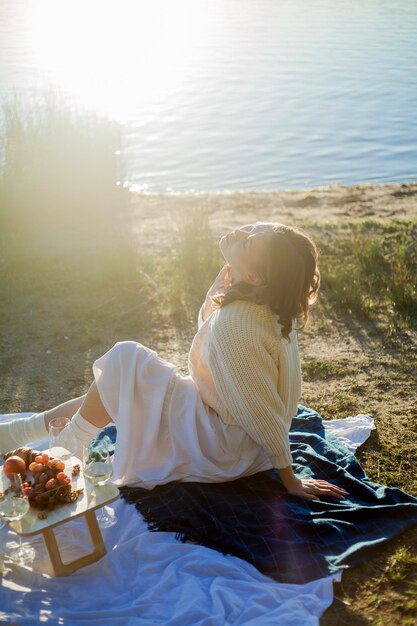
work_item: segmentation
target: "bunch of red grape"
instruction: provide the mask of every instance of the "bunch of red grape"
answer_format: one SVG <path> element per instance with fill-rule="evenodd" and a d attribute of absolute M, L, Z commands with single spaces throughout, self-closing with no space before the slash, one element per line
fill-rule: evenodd
<path fill-rule="evenodd" d="M 55 505 L 74 502 L 82 490 L 73 491 L 71 483 L 71 478 L 64 473 L 65 465 L 61 460 L 50 457 L 47 453 L 40 453 L 28 467 L 33 476 L 33 481 L 28 481 L 23 484 L 23 491 L 28 497 L 31 506 L 40 510 L 50 510 L 54 509 Z"/>

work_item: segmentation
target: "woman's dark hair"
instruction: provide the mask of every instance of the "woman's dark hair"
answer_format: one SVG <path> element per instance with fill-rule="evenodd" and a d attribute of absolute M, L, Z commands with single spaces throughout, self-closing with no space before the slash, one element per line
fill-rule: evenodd
<path fill-rule="evenodd" d="M 259 304 L 268 304 L 272 310 L 278 315 L 278 321 L 282 326 L 282 336 L 287 339 L 292 329 L 293 319 L 297 320 L 297 329 L 303 329 L 307 324 L 309 306 L 316 302 L 320 283 L 320 273 L 318 267 L 318 251 L 316 246 L 303 230 L 297 227 L 290 227 L 276 222 L 267 233 L 268 234 L 265 252 L 259 266 L 252 267 L 263 279 L 263 285 L 257 286 L 241 281 L 229 287 L 225 293 L 217 293 L 211 298 L 216 307 L 226 306 L 232 302 L 238 300 L 250 301 Z"/>

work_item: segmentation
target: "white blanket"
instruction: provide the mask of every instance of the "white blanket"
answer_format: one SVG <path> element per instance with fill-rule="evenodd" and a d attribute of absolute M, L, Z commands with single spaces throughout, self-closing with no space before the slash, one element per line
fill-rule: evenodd
<path fill-rule="evenodd" d="M 300 585 L 278 583 L 260 573 L 244 560 L 203 547 L 177 541 L 173 533 L 150 533 L 136 509 L 120 500 L 113 504 L 119 523 L 102 531 L 108 552 L 101 560 L 76 572 L 69 577 L 53 578 L 48 556 L 40 536 L 30 538 L 38 556 L 32 567 L 14 565 L 8 558 L 4 560 L 0 591 L 0 619 L 5 623 L 33 626 L 37 624 L 72 626 L 88 625 L 107 626 L 259 626 L 319 626 L 319 617 L 333 602 L 333 580 L 341 581 L 341 573 Z M 323 424 L 335 435 L 342 437 L 345 444 L 353 451 L 366 440 L 374 426 L 372 417 L 361 415 Z M 64 556 L 69 560 L 78 556 L 73 547 L 90 548 L 83 520 L 78 518 L 55 529 Z M 7 527 L 0 530 L 0 553 L 11 550 L 16 536 Z M 7 421 L 18 415 L 0 415 L 0 421 Z"/>

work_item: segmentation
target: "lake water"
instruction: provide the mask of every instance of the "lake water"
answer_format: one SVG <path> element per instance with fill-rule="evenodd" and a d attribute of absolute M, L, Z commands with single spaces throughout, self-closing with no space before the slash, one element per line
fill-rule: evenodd
<path fill-rule="evenodd" d="M 135 190 L 180 192 L 287 188 L 368 182 L 405 182 L 417 179 L 417 0 L 204 0 L 0 0 L 0 96 L 16 90 L 28 101 L 41 89 L 53 87 L 74 107 L 83 107 L 121 122 L 123 130 L 123 157 L 129 185 Z"/>

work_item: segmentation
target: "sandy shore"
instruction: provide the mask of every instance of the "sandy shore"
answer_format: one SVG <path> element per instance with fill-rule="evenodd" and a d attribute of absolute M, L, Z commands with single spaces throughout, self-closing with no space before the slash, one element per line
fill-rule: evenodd
<path fill-rule="evenodd" d="M 219 235 L 227 229 L 257 220 L 278 221 L 288 224 L 323 222 L 338 223 L 364 218 L 375 219 L 397 218 L 402 219 L 417 216 L 417 182 L 412 183 L 376 185 L 366 184 L 350 186 L 334 185 L 297 191 L 268 191 L 198 194 L 145 194 L 132 193 L 131 203 L 135 232 L 140 246 L 144 249 L 170 249 L 173 231 L 183 215 L 190 211 L 206 210 L 209 215 L 209 223 L 215 236 Z"/>

